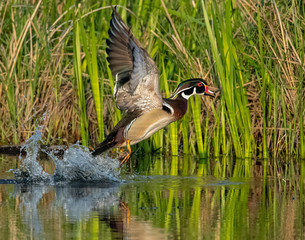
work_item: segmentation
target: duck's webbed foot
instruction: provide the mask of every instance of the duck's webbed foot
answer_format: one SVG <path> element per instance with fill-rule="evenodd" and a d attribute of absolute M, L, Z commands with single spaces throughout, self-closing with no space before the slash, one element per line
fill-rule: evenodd
<path fill-rule="evenodd" d="M 126 142 L 126 144 L 128 152 L 124 153 L 120 158 L 121 162 L 120 161 L 120 166 L 121 166 L 125 163 L 126 163 L 129 158 L 130 158 L 131 154 L 130 140 L 127 139 Z"/>

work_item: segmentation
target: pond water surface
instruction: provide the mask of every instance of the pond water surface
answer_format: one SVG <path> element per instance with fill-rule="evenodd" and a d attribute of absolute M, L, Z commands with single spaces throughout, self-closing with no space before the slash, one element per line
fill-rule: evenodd
<path fill-rule="evenodd" d="M 1 239 L 301 239 L 305 238 L 304 203 L 304 161 L 280 160 L 263 161 L 222 159 L 202 160 L 188 156 L 166 158 L 162 156 L 135 156 L 120 170 L 117 160 L 104 156 L 99 158 L 100 164 L 89 158 L 88 152 L 80 147 L 71 148 L 61 160 L 52 155 L 48 160 L 38 160 L 34 142 L 31 148 L 27 149 L 28 154 L 21 163 L 19 156 L 0 155 L 0 225 Z M 17 171 L 7 171 L 10 169 L 20 169 Z M 108 161 L 108 166 L 103 160 Z"/>

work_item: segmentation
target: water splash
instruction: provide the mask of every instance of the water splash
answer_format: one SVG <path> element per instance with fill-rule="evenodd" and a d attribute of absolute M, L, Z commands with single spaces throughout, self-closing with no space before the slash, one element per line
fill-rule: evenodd
<path fill-rule="evenodd" d="M 51 180 L 51 175 L 45 172 L 42 167 L 37 160 L 38 158 L 39 147 L 42 136 L 40 129 L 35 129 L 35 133 L 30 138 L 26 140 L 25 144 L 21 148 L 20 152 L 24 151 L 28 154 L 26 154 L 26 158 L 22 160 L 22 164 L 21 165 L 18 169 L 12 170 L 15 176 L 16 182 L 50 182 Z M 19 157 L 21 160 L 22 158 L 21 153 Z"/>
<path fill-rule="evenodd" d="M 40 149 L 42 134 L 40 129 L 36 129 L 34 134 L 25 143 L 21 150 L 26 151 L 26 156 L 24 159 L 20 156 L 22 162 L 21 166 L 17 169 L 12 170 L 14 174 L 17 183 L 45 183 L 52 184 L 72 182 L 92 182 L 96 181 L 108 183 L 111 182 L 121 182 L 120 173 L 118 170 L 119 162 L 115 159 L 105 156 L 92 157 L 92 156 L 88 149 L 77 143 L 71 146 L 66 150 L 65 150 L 62 158 L 55 155 L 55 153 L 51 151 L 47 151 Z M 54 173 L 50 174 L 44 171 L 38 160 L 38 155 L 39 151 L 44 151 L 54 163 L 55 167 Z"/>
<path fill-rule="evenodd" d="M 92 156 L 88 149 L 78 144 L 74 144 L 65 151 L 64 156 L 62 160 L 53 155 L 52 154 L 52 158 L 55 164 L 55 171 L 53 177 L 55 181 L 80 181 L 84 182 L 93 181 L 101 181 L 105 182 L 114 181 L 121 181 L 117 169 L 119 166 L 119 162 L 115 159 L 105 156 L 92 157 Z"/>

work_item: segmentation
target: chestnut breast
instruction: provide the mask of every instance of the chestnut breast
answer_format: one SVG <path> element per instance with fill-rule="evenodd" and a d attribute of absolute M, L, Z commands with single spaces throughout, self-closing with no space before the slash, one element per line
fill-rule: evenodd
<path fill-rule="evenodd" d="M 185 114 L 187 110 L 187 100 L 180 96 L 179 96 L 175 99 L 164 99 L 164 103 L 165 101 L 173 110 L 173 115 L 176 121 L 182 118 Z"/>

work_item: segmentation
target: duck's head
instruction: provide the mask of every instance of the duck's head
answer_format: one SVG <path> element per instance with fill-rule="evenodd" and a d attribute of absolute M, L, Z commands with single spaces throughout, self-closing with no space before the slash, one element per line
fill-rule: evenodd
<path fill-rule="evenodd" d="M 209 90 L 207 85 L 206 81 L 200 78 L 193 78 L 195 79 L 191 79 L 181 82 L 173 93 L 171 97 L 170 98 L 172 99 L 178 97 L 176 96 L 180 96 L 187 100 L 193 95 L 197 94 L 198 95 L 207 95 L 213 97 L 215 97 L 215 93 Z"/>

